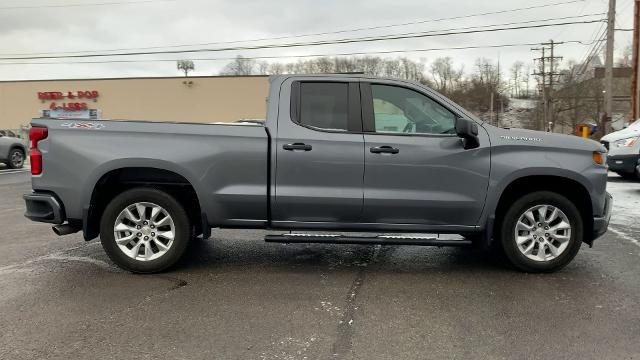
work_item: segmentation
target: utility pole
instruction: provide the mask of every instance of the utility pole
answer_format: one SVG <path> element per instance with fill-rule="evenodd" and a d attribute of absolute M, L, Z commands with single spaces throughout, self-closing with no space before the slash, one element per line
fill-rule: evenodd
<path fill-rule="evenodd" d="M 487 84 L 490 90 L 490 114 L 489 123 L 493 125 L 494 113 L 494 91 L 492 82 L 493 82 L 490 69 L 490 64 L 486 63 L 485 65 L 484 63 L 485 72 Z"/>
<path fill-rule="evenodd" d="M 541 51 L 543 55 L 539 58 L 535 58 L 534 60 L 539 60 L 540 64 L 539 66 L 539 70 L 537 73 L 533 73 L 533 75 L 541 77 L 542 81 L 538 81 L 541 86 L 540 90 L 542 95 L 543 112 L 542 123 L 538 120 L 538 130 L 543 130 L 546 122 L 547 116 L 547 108 L 546 103 L 547 105 L 546 80 L 546 69 L 545 62 L 546 58 L 545 53 L 545 48 L 544 47 L 540 48 L 533 48 L 530 50 L 537 51 Z"/>
<path fill-rule="evenodd" d="M 532 74 L 541 77 L 542 86 L 541 91 L 543 99 L 543 118 L 542 123 L 539 124 L 539 130 L 544 130 L 548 128 L 549 124 L 554 122 L 553 97 L 554 84 L 555 76 L 561 75 L 555 71 L 555 66 L 556 60 L 560 60 L 563 58 L 554 55 L 555 45 L 560 44 L 551 40 L 547 43 L 542 43 L 542 48 L 534 48 L 531 50 L 541 51 L 542 57 L 533 59 L 539 61 L 540 65 L 539 72 Z M 549 49 L 550 55 L 546 57 L 546 51 Z M 549 71 L 547 71 L 547 64 L 549 64 Z"/>
<path fill-rule="evenodd" d="M 502 102 L 502 95 L 500 89 L 501 82 L 500 61 L 500 57 L 498 52 L 497 67 L 497 74 L 496 91 L 501 104 L 503 103 Z M 500 111 L 504 112 L 504 109 L 502 105 L 501 105 L 501 109 L 497 109 L 496 114 L 496 126 L 500 128 Z"/>
<path fill-rule="evenodd" d="M 605 61 L 605 92 L 604 97 L 605 109 L 605 113 L 602 120 L 603 134 L 604 136 L 608 133 L 613 110 L 613 60 L 614 44 L 615 22 L 615 18 L 616 0 L 609 0 L 609 4 L 607 28 L 606 58 Z"/>
<path fill-rule="evenodd" d="M 503 124 L 504 122 L 505 117 L 504 112 L 504 103 L 502 97 L 500 97 L 500 113 L 502 113 L 503 119 Z M 500 119 L 498 116 L 497 125 L 499 128 L 500 126 Z"/>
<path fill-rule="evenodd" d="M 493 124 L 494 110 L 494 94 L 493 90 L 491 90 L 490 99 L 490 119 L 489 123 L 492 124 Z"/>
<path fill-rule="evenodd" d="M 553 89 L 554 74 L 555 76 L 554 69 L 554 64 L 556 59 L 554 56 L 554 41 L 550 40 L 549 44 L 550 48 L 550 57 L 549 62 L 550 66 L 549 79 L 548 102 L 549 102 L 548 108 L 549 114 L 547 118 L 547 123 L 545 124 L 545 128 L 551 124 L 555 125 L 553 99 L 554 92 L 553 94 L 554 87 Z"/>
<path fill-rule="evenodd" d="M 632 67 L 631 90 L 631 110 L 632 116 L 631 121 L 637 120 L 640 116 L 640 90 L 638 85 L 640 76 L 639 71 L 640 59 L 639 55 L 640 37 L 640 0 L 634 0 L 634 20 L 632 48 Z"/>

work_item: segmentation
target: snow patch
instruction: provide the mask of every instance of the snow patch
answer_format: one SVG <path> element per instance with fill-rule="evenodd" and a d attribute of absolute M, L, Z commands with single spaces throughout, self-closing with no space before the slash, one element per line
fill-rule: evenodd
<path fill-rule="evenodd" d="M 620 237 L 625 239 L 637 246 L 640 247 L 640 242 L 631 235 L 624 232 L 611 227 L 608 230 L 614 233 Z"/>
<path fill-rule="evenodd" d="M 317 341 L 317 335 L 310 335 L 312 336 L 301 339 L 290 337 L 286 337 L 278 341 L 272 342 L 271 344 L 274 348 L 260 354 L 260 359 L 266 360 L 267 359 L 283 359 L 287 360 L 302 359 L 310 359 L 306 354 L 313 343 Z"/>

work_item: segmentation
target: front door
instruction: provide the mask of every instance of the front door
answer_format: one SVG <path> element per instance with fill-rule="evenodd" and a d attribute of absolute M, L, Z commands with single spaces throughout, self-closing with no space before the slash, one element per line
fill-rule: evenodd
<path fill-rule="evenodd" d="M 487 190 L 490 167 L 490 149 L 487 133 L 480 127 L 480 148 L 464 150 L 461 139 L 455 135 L 456 110 L 415 88 L 373 83 L 375 84 L 362 84 L 365 137 L 365 165 L 363 222 L 397 224 L 419 224 L 433 226 L 452 225 L 475 226 L 483 209 Z"/>
<path fill-rule="evenodd" d="M 293 226 L 292 222 L 321 224 L 350 223 L 359 222 L 362 213 L 363 195 L 364 153 L 360 104 L 359 85 L 357 81 L 346 81 L 338 82 L 297 81 L 289 85 L 291 90 L 291 103 L 280 107 L 276 144 L 275 189 L 275 203 L 273 207 L 272 217 L 274 226 Z M 280 91 L 286 95 L 288 88 Z"/>

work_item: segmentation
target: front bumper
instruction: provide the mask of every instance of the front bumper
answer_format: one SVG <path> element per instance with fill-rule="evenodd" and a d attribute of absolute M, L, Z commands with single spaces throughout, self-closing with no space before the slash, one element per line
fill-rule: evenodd
<path fill-rule="evenodd" d="M 43 222 L 55 224 L 62 224 L 66 219 L 64 209 L 62 203 L 53 194 L 45 193 L 31 193 L 29 194 L 24 194 L 23 197 L 25 201 L 26 207 L 25 217 L 33 221 Z"/>
<path fill-rule="evenodd" d="M 610 170 L 616 172 L 631 173 L 635 173 L 636 169 L 640 164 L 640 154 L 628 154 L 624 155 L 607 155 L 607 164 Z"/>
<path fill-rule="evenodd" d="M 613 199 L 612 195 L 607 192 L 605 202 L 605 207 L 604 211 L 603 216 L 599 217 L 594 217 L 593 228 L 593 235 L 592 239 L 595 240 L 601 236 L 607 231 L 611 216 L 611 211 L 613 203 Z"/>

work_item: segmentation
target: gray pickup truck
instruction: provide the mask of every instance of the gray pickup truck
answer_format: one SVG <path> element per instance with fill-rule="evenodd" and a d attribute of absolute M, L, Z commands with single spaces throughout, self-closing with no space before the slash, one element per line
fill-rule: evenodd
<path fill-rule="evenodd" d="M 605 148 L 597 142 L 571 136 L 491 126 L 443 96 L 417 83 L 352 75 L 289 75 L 271 77 L 265 124 L 254 121 L 231 124 L 198 124 L 128 121 L 84 121 L 33 119 L 30 135 L 33 192 L 24 196 L 28 219 L 56 224 L 53 229 L 59 236 L 82 230 L 87 241 L 100 236 L 104 250 L 117 265 L 136 273 L 160 272 L 174 264 L 183 254 L 188 242 L 196 236 L 209 237 L 212 228 L 251 228 L 279 230 L 264 237 L 268 242 L 459 246 L 472 244 L 500 249 L 515 267 L 528 272 L 549 272 L 562 268 L 574 258 L 583 242 L 590 244 L 607 230 L 613 198 L 606 191 L 607 173 Z M 461 234 L 444 238 L 426 234 Z"/>

